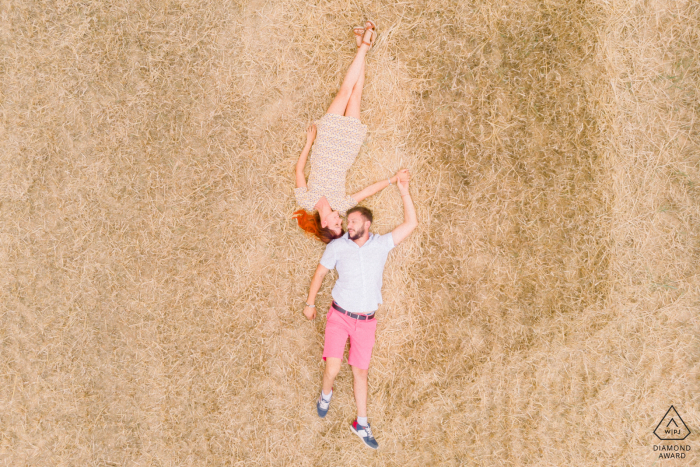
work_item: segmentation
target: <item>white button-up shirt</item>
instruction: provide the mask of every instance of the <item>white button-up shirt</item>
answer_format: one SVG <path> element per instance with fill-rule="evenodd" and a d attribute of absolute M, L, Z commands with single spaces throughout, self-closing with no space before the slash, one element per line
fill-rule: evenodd
<path fill-rule="evenodd" d="M 391 232 L 383 235 L 378 235 L 370 233 L 369 238 L 361 248 L 351 240 L 347 232 L 342 237 L 335 239 L 328 244 L 319 263 L 328 269 L 337 269 L 339 277 L 332 291 L 332 297 L 341 307 L 350 312 L 368 314 L 377 310 L 382 301 L 381 291 L 384 267 L 389 251 L 395 247 Z"/>

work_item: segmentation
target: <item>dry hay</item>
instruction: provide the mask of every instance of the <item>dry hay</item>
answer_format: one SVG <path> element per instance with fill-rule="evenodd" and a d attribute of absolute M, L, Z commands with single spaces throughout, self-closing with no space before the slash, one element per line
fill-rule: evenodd
<path fill-rule="evenodd" d="M 435 1 L 362 5 L 328 1 L 310 5 L 304 2 L 7 2 L 0 4 L 0 116 L 0 306 L 1 314 L 0 461 L 4 465 L 520 465 L 648 465 L 654 462 L 652 430 L 669 405 L 675 404 L 694 433 L 698 430 L 700 204 L 699 93 L 700 8 L 693 1 L 474 1 L 470 3 Z M 367 16 L 376 20 L 382 33 L 369 58 L 362 119 L 370 126 L 367 142 L 349 176 L 350 192 L 406 166 L 414 172 L 413 192 L 421 225 L 389 258 L 370 382 L 369 415 L 382 448 L 369 454 L 347 428 L 354 415 L 350 370 L 341 370 L 330 415 L 321 422 L 312 408 L 320 386 L 323 319 L 306 323 L 300 310 L 323 246 L 306 238 L 293 223 L 293 170 L 307 122 L 321 116 L 336 91 L 354 50 L 350 28 Z M 374 232 L 386 233 L 403 218 L 398 193 L 388 189 L 364 203 L 375 211 Z M 317 303 L 327 308 L 333 279 L 326 279 Z"/>

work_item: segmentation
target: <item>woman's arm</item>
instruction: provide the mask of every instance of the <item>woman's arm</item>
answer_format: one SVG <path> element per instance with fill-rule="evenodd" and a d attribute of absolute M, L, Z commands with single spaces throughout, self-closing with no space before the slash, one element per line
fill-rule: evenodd
<path fill-rule="evenodd" d="M 389 180 L 385 179 L 377 182 L 365 188 L 359 192 L 352 195 L 352 198 L 356 200 L 358 203 L 370 196 L 375 194 L 389 185 Z M 398 180 L 410 180 L 410 174 L 408 169 L 402 169 L 395 175 L 391 178 L 391 183 L 396 184 Z"/>
<path fill-rule="evenodd" d="M 307 142 L 300 156 L 295 168 L 296 188 L 306 188 L 307 186 L 306 179 L 304 175 L 304 171 L 308 156 L 316 136 L 316 126 L 312 123 L 307 129 Z"/>
<path fill-rule="evenodd" d="M 311 146 L 307 143 L 302 152 L 296 165 L 295 172 L 296 184 L 296 188 L 307 188 L 306 178 L 304 174 L 304 170 L 308 156 Z"/>

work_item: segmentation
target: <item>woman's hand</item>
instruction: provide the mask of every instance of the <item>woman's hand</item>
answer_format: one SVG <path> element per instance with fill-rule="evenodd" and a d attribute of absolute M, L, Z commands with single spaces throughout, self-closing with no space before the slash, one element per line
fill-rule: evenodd
<path fill-rule="evenodd" d="M 312 122 L 307 128 L 307 146 L 311 145 L 314 141 L 316 137 L 317 131 L 316 125 Z"/>
<path fill-rule="evenodd" d="M 400 169 L 392 179 L 392 183 L 398 183 L 398 181 L 409 181 L 410 179 L 410 173 L 408 169 Z"/>
<path fill-rule="evenodd" d="M 316 308 L 314 307 L 305 306 L 303 313 L 307 318 L 307 319 L 311 320 L 315 318 L 316 316 Z"/>

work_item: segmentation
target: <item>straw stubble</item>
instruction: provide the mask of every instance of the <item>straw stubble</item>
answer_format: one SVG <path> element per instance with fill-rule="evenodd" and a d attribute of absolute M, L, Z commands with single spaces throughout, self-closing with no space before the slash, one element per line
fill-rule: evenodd
<path fill-rule="evenodd" d="M 609 465 L 652 464 L 652 430 L 672 403 L 691 426 L 698 417 L 697 387 L 699 171 L 698 142 L 698 7 L 691 2 L 598 2 L 548 1 L 459 3 L 436 1 L 360 5 L 341 2 L 10 2 L 1 6 L 0 242 L 2 333 L 0 460 L 7 465 Z M 389 255 L 370 377 L 369 416 L 381 449 L 369 454 L 347 427 L 355 415 L 351 370 L 345 365 L 337 379 L 330 414 L 320 421 L 313 410 L 321 380 L 324 319 L 336 273 L 328 274 L 317 301 L 320 318 L 308 323 L 300 313 L 323 246 L 305 236 L 294 223 L 293 172 L 308 122 L 320 118 L 335 94 L 355 50 L 351 28 L 369 16 L 377 22 L 381 35 L 368 57 L 362 117 L 369 134 L 348 177 L 349 194 L 406 166 L 414 173 L 411 188 L 420 221 L 418 229 Z M 401 199 L 393 186 L 362 203 L 374 211 L 373 232 L 385 234 L 404 219 Z"/>

